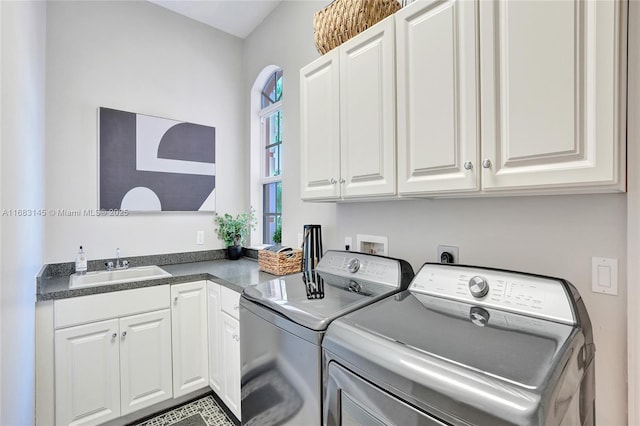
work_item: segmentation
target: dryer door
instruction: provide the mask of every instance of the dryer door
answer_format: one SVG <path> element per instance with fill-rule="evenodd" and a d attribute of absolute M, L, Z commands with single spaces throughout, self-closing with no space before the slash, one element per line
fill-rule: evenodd
<path fill-rule="evenodd" d="M 445 426 L 445 424 L 426 413 L 419 411 L 392 395 L 374 386 L 340 365 L 334 361 L 330 361 L 328 371 L 328 379 L 324 403 L 324 424 L 328 426 L 338 426 L 373 425 L 377 426 L 398 425 Z"/>

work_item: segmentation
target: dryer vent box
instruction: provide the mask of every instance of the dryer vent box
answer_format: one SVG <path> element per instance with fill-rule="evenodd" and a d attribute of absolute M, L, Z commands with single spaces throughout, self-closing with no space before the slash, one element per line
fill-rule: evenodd
<path fill-rule="evenodd" d="M 356 237 L 356 243 L 357 251 L 364 253 L 371 254 L 388 256 L 388 238 L 389 237 L 358 234 Z"/>

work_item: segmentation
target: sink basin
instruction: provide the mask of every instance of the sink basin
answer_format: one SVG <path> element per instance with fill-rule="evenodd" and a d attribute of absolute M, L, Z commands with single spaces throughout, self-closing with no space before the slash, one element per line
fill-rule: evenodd
<path fill-rule="evenodd" d="M 146 266 L 124 269 L 108 271 L 99 271 L 89 272 L 83 275 L 75 274 L 70 276 L 69 285 L 70 289 L 116 284 L 126 282 L 142 281 L 169 277 L 173 276 L 161 268 L 155 265 L 153 266 Z"/>

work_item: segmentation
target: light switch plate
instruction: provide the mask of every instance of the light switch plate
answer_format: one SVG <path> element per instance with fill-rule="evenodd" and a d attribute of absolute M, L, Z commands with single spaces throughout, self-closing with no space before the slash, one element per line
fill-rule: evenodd
<path fill-rule="evenodd" d="M 204 243 L 204 231 L 202 230 L 198 230 L 197 233 L 196 244 L 199 245 L 203 245 Z"/>
<path fill-rule="evenodd" d="M 592 257 L 592 292 L 601 293 L 616 296 L 618 293 L 618 260 L 614 258 L 606 258 Z"/>

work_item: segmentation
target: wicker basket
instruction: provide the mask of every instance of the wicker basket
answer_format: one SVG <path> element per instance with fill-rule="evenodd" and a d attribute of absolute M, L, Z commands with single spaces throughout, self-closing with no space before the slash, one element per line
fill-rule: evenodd
<path fill-rule="evenodd" d="M 258 262 L 259 270 L 267 272 L 276 275 L 285 275 L 300 272 L 302 263 L 302 250 L 296 250 L 278 253 L 266 250 L 260 250 L 258 253 Z"/>
<path fill-rule="evenodd" d="M 317 50 L 323 55 L 383 19 L 399 10 L 401 6 L 397 0 L 334 0 L 331 4 L 314 14 L 314 37 Z"/>

